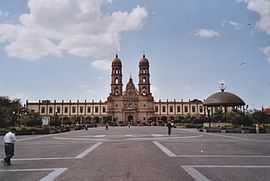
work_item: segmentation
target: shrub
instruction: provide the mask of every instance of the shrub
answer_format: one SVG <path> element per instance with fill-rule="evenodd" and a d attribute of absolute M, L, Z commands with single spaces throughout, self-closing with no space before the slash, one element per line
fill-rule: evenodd
<path fill-rule="evenodd" d="M 56 119 L 52 119 L 49 121 L 49 125 L 52 126 L 60 126 L 61 125 L 61 121 Z"/>

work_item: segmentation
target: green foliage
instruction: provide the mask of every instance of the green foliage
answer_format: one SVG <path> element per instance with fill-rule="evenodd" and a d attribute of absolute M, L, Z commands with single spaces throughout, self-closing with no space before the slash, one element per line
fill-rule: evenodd
<path fill-rule="evenodd" d="M 175 122 L 176 123 L 182 123 L 184 121 L 184 117 L 182 116 L 177 116 Z"/>
<path fill-rule="evenodd" d="M 222 109 L 218 109 L 214 112 L 213 117 L 213 119 L 217 122 L 223 121 L 224 119 L 224 113 Z"/>
<path fill-rule="evenodd" d="M 233 125 L 244 126 L 252 126 L 253 124 L 253 122 L 250 116 L 249 115 L 241 114 L 237 114 L 236 116 L 232 118 L 232 121 Z"/>
<path fill-rule="evenodd" d="M 205 120 L 201 118 L 203 117 L 192 117 L 191 119 L 191 123 L 194 124 L 203 124 L 204 121 Z"/>
<path fill-rule="evenodd" d="M 57 119 L 53 119 L 53 118 L 49 121 L 49 125 L 52 126 L 61 126 L 61 121 Z"/>
<path fill-rule="evenodd" d="M 150 117 L 147 119 L 151 122 L 153 122 L 157 119 L 154 117 Z"/>
<path fill-rule="evenodd" d="M 258 111 L 254 111 L 251 116 L 255 124 L 257 123 L 262 124 L 266 124 L 270 123 L 270 116 L 265 113 L 266 112 Z"/>
<path fill-rule="evenodd" d="M 8 131 L 8 129 L 6 128 L 0 128 L 0 135 L 3 135 L 7 133 Z"/>
<path fill-rule="evenodd" d="M 232 120 L 236 118 L 235 117 L 239 116 L 238 115 L 238 113 L 234 111 L 228 111 L 227 116 L 226 114 L 227 119 L 226 117 L 226 122 L 228 122 L 232 123 Z"/>
<path fill-rule="evenodd" d="M 99 117 L 94 117 L 93 119 L 93 123 L 99 123 L 100 121 Z"/>
<path fill-rule="evenodd" d="M 201 128 L 203 127 L 203 124 L 196 124 L 192 123 L 189 123 L 185 124 L 185 127 L 188 128 L 198 128 L 196 129 Z"/>
<path fill-rule="evenodd" d="M 33 117 L 28 117 L 27 121 L 26 119 L 25 121 L 25 125 L 28 126 L 34 126 L 32 127 L 37 126 L 41 126 L 42 125 L 42 121 L 41 118 Z"/>
<path fill-rule="evenodd" d="M 68 117 L 64 117 L 63 120 L 63 124 L 66 125 L 71 125 L 72 123 L 72 122 Z"/>
<path fill-rule="evenodd" d="M 107 116 L 103 118 L 105 125 L 107 123 L 111 123 L 112 121 L 112 116 Z"/>
<path fill-rule="evenodd" d="M 20 112 L 22 112 L 22 106 L 19 99 L 10 100 L 9 97 L 0 97 L 0 127 L 8 127 L 13 126 L 17 123 L 16 122 L 20 115 Z"/>

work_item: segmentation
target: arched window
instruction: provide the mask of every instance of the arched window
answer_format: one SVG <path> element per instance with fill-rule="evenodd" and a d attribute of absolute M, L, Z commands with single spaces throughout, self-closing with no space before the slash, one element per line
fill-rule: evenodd
<path fill-rule="evenodd" d="M 114 92 L 114 96 L 115 94 L 116 96 L 120 94 L 119 93 L 118 88 L 115 88 Z"/>
<path fill-rule="evenodd" d="M 115 84 L 118 84 L 119 81 L 117 77 L 115 80 Z"/>
<path fill-rule="evenodd" d="M 143 96 L 147 95 L 147 93 L 146 88 L 143 88 L 142 93 Z"/>
<path fill-rule="evenodd" d="M 146 78 L 144 77 L 143 76 L 142 82 L 145 83 L 146 82 Z"/>

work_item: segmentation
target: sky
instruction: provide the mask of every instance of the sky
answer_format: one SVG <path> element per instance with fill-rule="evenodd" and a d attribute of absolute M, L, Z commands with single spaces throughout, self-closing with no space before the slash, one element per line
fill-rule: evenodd
<path fill-rule="evenodd" d="M 144 53 L 150 64 L 150 74 L 151 91 L 156 101 L 174 101 L 186 101 L 195 99 L 204 100 L 211 95 L 219 91 L 221 82 L 226 85 L 225 90 L 241 97 L 250 109 L 260 109 L 264 107 L 270 107 L 270 0 L 146 0 L 22 0 L 0 0 L 0 96 L 7 96 L 12 99 L 19 98 L 24 105 L 26 100 L 32 102 L 46 99 L 60 101 L 85 101 L 106 101 L 110 91 L 111 75 L 111 63 L 117 53 L 122 62 L 123 80 L 124 90 L 130 76 L 132 76 L 134 84 L 138 85 L 138 64 Z"/>

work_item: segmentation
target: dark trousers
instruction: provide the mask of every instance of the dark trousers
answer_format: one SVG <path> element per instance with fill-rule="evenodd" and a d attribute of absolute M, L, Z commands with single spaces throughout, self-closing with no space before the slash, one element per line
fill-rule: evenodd
<path fill-rule="evenodd" d="M 10 159 L 13 157 L 14 153 L 14 144 L 8 144 L 6 142 L 4 147 L 5 149 L 5 155 L 6 155 L 4 159 L 4 160 L 7 164 L 11 164 Z"/>
<path fill-rule="evenodd" d="M 168 135 L 171 135 L 171 127 L 168 127 Z"/>

